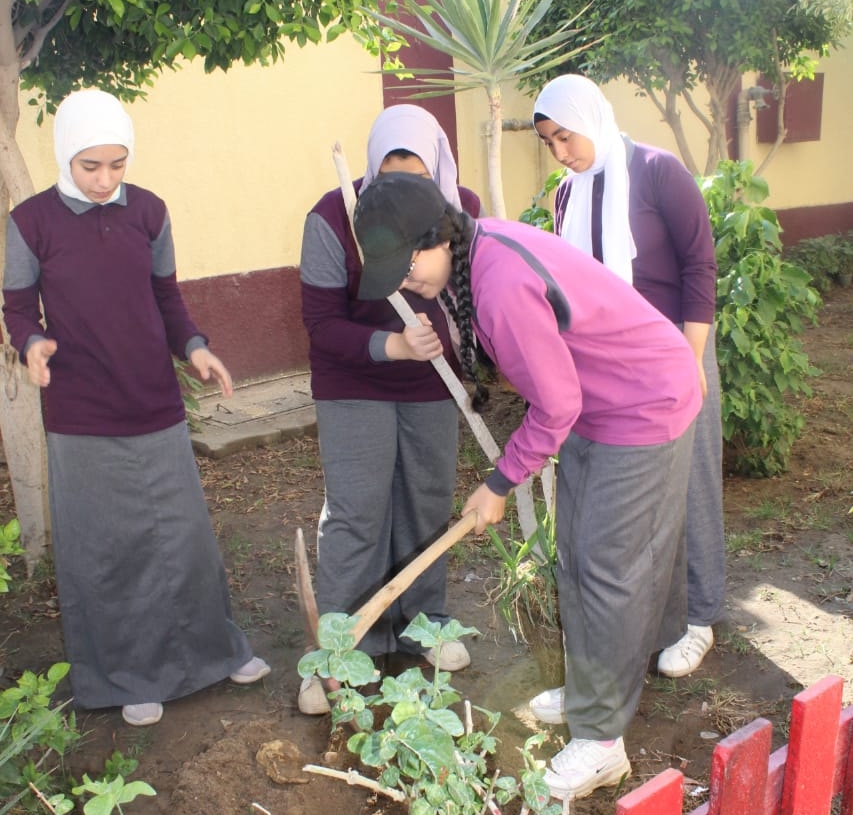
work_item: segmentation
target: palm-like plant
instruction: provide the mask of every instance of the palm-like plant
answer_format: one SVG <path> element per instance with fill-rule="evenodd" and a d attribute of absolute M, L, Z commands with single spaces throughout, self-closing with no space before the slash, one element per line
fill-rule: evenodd
<path fill-rule="evenodd" d="M 487 92 L 490 111 L 488 161 L 489 187 L 492 216 L 506 218 L 501 172 L 502 112 L 501 85 L 509 81 L 519 83 L 566 61 L 601 40 L 572 47 L 569 42 L 581 32 L 573 27 L 583 10 L 546 37 L 528 42 L 531 32 L 550 7 L 553 0 L 435 0 L 427 5 L 421 5 L 413 0 L 401 0 L 398 7 L 422 26 L 422 30 L 391 16 L 366 8 L 360 11 L 403 36 L 418 40 L 453 59 L 454 65 L 448 70 L 429 68 L 406 68 L 404 74 L 418 80 L 417 84 L 405 85 L 401 89 L 422 89 L 412 98 L 425 98 L 481 88 Z M 384 72 L 399 75 L 401 70 L 387 67 Z"/>

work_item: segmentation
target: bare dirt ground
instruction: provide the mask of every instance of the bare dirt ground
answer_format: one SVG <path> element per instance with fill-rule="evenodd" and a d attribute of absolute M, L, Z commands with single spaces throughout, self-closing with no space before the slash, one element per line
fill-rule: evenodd
<path fill-rule="evenodd" d="M 687 778 L 684 812 L 692 811 L 706 799 L 711 754 L 717 740 L 760 715 L 773 722 L 773 749 L 786 742 L 791 696 L 829 673 L 845 678 L 845 705 L 853 702 L 853 556 L 853 392 L 853 289 L 834 288 L 827 296 L 818 327 L 810 328 L 803 339 L 813 363 L 823 370 L 811 399 L 802 401 L 808 427 L 795 448 L 788 474 L 768 480 L 725 479 L 725 504 L 729 553 L 727 618 L 716 628 L 717 643 L 697 673 L 680 680 L 664 680 L 650 671 L 639 711 L 625 738 L 634 773 L 621 790 L 600 790 L 574 807 L 580 815 L 614 813 L 616 798 L 669 766 L 682 770 Z M 293 576 L 293 540 L 300 526 L 311 543 L 324 493 L 316 440 L 305 436 L 218 460 L 198 459 L 210 508 L 230 576 L 235 616 L 274 671 L 262 683 L 244 688 L 225 682 L 169 705 L 159 726 L 138 729 L 125 726 L 117 709 L 79 712 L 78 724 L 86 736 L 67 762 L 75 776 L 97 772 L 115 748 L 140 760 L 136 777 L 152 783 L 158 796 L 135 801 L 124 810 L 139 815 L 247 815 L 254 813 L 317 815 L 402 815 L 400 807 L 340 781 L 301 772 L 303 761 L 346 769 L 354 764 L 330 727 L 330 717 L 307 718 L 296 711 L 297 662 L 305 647 Z M 455 686 L 476 704 L 503 713 L 497 762 L 504 773 L 517 774 L 520 762 L 516 746 L 537 729 L 524 708 L 532 695 L 561 681 L 560 640 L 544 632 L 531 644 L 517 643 L 489 600 L 496 564 L 483 539 L 466 541 L 455 548 L 451 559 L 450 612 L 466 625 L 476 625 L 482 635 L 469 642 L 473 665 L 453 678 Z M 18 569 L 18 586 L 0 602 L 0 659 L 6 684 L 26 669 L 41 671 L 62 658 L 58 605 L 48 567 L 27 581 Z M 521 415 L 517 396 L 496 389 L 486 421 L 500 439 Z M 484 463 L 467 436 L 463 439 L 457 483 L 460 500 L 479 477 Z M 263 758 L 274 740 L 288 740 L 301 751 L 295 762 Z M 0 467 L 0 520 L 14 513 L 5 465 Z M 547 759 L 569 737 L 565 727 L 544 727 L 549 737 L 541 756 Z"/>

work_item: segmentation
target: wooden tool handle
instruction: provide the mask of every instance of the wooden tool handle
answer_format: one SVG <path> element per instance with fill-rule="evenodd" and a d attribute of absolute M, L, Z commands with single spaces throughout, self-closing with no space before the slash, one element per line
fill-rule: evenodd
<path fill-rule="evenodd" d="M 352 630 L 357 644 L 388 607 L 432 564 L 470 531 L 474 529 L 477 519 L 477 513 L 473 510 L 457 522 L 371 597 L 353 616 L 357 618 Z"/>

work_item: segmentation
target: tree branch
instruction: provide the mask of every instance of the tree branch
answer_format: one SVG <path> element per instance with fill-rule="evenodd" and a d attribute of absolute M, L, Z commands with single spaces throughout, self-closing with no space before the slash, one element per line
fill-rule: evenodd
<path fill-rule="evenodd" d="M 70 0 L 62 0 L 47 21 L 38 25 L 34 24 L 25 29 L 20 29 L 19 34 L 16 38 L 16 49 L 23 49 L 18 55 L 19 63 L 19 70 L 22 71 L 36 59 L 49 33 L 62 19 Z M 39 19 L 43 12 L 47 10 L 54 0 L 44 0 L 39 5 Z M 24 48 L 24 43 L 30 38 L 29 44 Z"/>

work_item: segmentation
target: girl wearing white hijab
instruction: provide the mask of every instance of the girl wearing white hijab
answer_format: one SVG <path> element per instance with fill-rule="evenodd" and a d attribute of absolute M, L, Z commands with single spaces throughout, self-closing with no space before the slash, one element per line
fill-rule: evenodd
<path fill-rule="evenodd" d="M 557 78 L 546 85 L 537 98 L 534 108 L 534 118 L 543 117 L 558 125 L 560 130 L 543 139 L 557 158 L 555 142 L 568 140 L 575 133 L 592 142 L 593 153 L 584 163 L 570 152 L 565 160 L 558 158 L 571 172 L 572 193 L 562 220 L 561 236 L 578 248 L 592 255 L 592 209 L 594 176 L 604 171 L 607 179 L 602 204 L 603 263 L 628 283 L 632 283 L 632 260 L 636 254 L 628 213 L 628 196 L 629 184 L 625 145 L 617 127 L 612 107 L 595 84 L 587 78 L 576 75 L 565 75 Z"/>
<path fill-rule="evenodd" d="M 124 720 L 133 725 L 152 725 L 162 718 L 163 702 L 179 698 L 228 677 L 244 685 L 270 673 L 232 620 L 226 576 L 211 525 L 189 437 L 181 395 L 171 355 L 190 360 L 204 380 L 213 377 L 227 397 L 233 391 L 230 375 L 188 315 L 177 284 L 170 220 L 164 203 L 154 193 L 122 181 L 135 147 L 131 120 L 117 99 L 96 89 L 72 93 L 57 109 L 54 133 L 59 182 L 12 210 L 7 229 L 4 315 L 11 342 L 28 368 L 31 381 L 43 389 L 43 417 L 47 438 L 52 544 L 65 646 L 75 706 L 91 709 L 121 705 Z"/>
<path fill-rule="evenodd" d="M 442 354 L 459 374 L 448 322 L 438 302 L 409 293 L 403 294 L 423 322 L 419 328 L 406 328 L 388 301 L 369 302 L 357 300 L 362 268 L 340 189 L 334 189 L 321 198 L 306 217 L 300 266 L 303 318 L 310 340 L 309 354 L 325 485 L 325 502 L 319 523 L 316 589 L 319 612 L 354 612 L 416 553 L 445 531 L 451 514 L 456 470 L 458 418 L 456 405 L 429 360 Z M 354 183 L 358 193 L 385 171 L 413 172 L 436 181 L 446 199 L 476 217 L 480 212 L 480 199 L 470 190 L 457 186 L 457 170 L 446 133 L 429 111 L 405 103 L 382 110 L 369 133 L 366 173 Z M 447 563 L 444 557 L 419 578 L 359 643 L 360 648 L 375 658 L 399 651 L 417 654 L 417 645 L 400 634 L 420 611 L 435 621 L 448 621 L 445 605 Z M 300 712 L 320 715 L 330 709 L 320 681 L 313 675 L 302 682 L 298 698 Z M 463 669 L 471 659 L 462 643 L 453 643 L 441 649 L 439 668 L 447 670 Z M 434 665 L 437 655 L 429 650 L 424 657 Z"/>
<path fill-rule="evenodd" d="M 572 171 L 556 191 L 554 230 L 570 243 L 590 253 L 635 287 L 652 305 L 682 330 L 696 358 L 705 397 L 697 419 L 688 486 L 686 536 L 687 630 L 658 656 L 658 670 L 666 676 L 681 677 L 697 669 L 714 642 L 712 626 L 722 615 L 725 593 L 725 548 L 722 503 L 722 443 L 719 376 L 716 362 L 714 329 L 716 290 L 715 247 L 706 205 L 695 180 L 673 153 L 646 144 L 636 143 L 618 132 L 611 107 L 595 83 L 582 76 L 564 75 L 545 85 L 534 104 L 534 126 L 555 159 Z M 546 722 L 559 722 L 565 719 L 566 700 L 563 687 L 539 693 L 529 704 L 535 715 Z"/>

